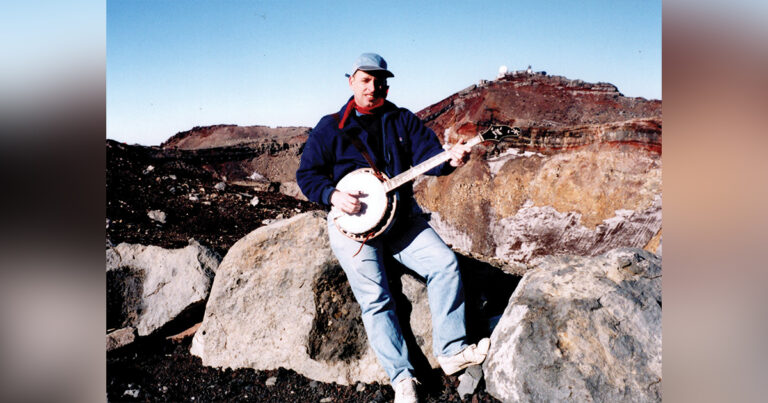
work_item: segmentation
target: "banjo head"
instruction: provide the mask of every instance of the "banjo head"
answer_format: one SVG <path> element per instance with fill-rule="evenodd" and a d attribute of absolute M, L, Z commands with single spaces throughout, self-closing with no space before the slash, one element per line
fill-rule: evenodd
<path fill-rule="evenodd" d="M 353 214 L 348 214 L 340 213 L 335 221 L 336 225 L 342 232 L 354 234 L 366 234 L 375 228 L 382 220 L 389 207 L 388 197 L 383 183 L 374 175 L 372 168 L 363 168 L 351 172 L 345 176 L 337 183 L 336 188 L 341 191 L 352 194 L 363 193 L 359 198 L 362 204 L 360 212 Z"/>

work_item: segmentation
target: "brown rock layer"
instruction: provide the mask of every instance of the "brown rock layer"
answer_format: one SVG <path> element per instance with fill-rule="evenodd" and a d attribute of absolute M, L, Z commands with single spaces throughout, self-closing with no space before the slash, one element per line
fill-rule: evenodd
<path fill-rule="evenodd" d="M 638 98 L 624 97 L 614 85 L 603 83 L 592 84 L 577 80 L 569 80 L 563 77 L 523 73 L 472 86 L 420 111 L 416 114 L 445 141 L 452 143 L 458 140 L 480 133 L 492 124 L 501 124 L 519 127 L 521 131 L 520 136 L 512 140 L 512 146 L 545 151 L 556 151 L 597 143 L 629 143 L 647 148 L 657 153 L 661 153 L 661 101 Z"/>

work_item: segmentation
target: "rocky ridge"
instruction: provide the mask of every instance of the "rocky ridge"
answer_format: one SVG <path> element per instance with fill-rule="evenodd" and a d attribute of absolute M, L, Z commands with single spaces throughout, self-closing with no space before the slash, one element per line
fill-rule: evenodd
<path fill-rule="evenodd" d="M 447 241 L 460 249 L 483 255 L 526 264 L 541 256 L 556 254 L 596 255 L 618 246 L 646 247 L 656 253 L 661 229 L 661 142 L 662 136 L 661 101 L 624 97 L 613 85 L 602 83 L 592 84 L 544 74 L 516 72 L 492 81 L 483 81 L 417 113 L 448 144 L 482 133 L 493 125 L 506 125 L 519 128 L 519 132 L 499 143 L 486 143 L 476 147 L 468 166 L 447 177 L 424 177 L 416 181 L 415 194 L 420 204 L 433 213 L 433 224 Z"/>
<path fill-rule="evenodd" d="M 598 139 L 593 137 L 609 129 L 614 137 L 603 138 L 602 141 L 634 141 L 660 152 L 661 138 L 661 101 L 627 97 L 623 96 L 614 85 L 603 83 L 594 84 L 562 77 L 520 72 L 506 75 L 493 81 L 484 80 L 418 112 L 418 116 L 445 141 L 452 143 L 463 137 L 473 135 L 493 124 L 501 124 L 521 128 L 521 135 L 511 146 L 516 147 L 524 146 L 540 151 L 555 151 L 593 143 Z"/>
<path fill-rule="evenodd" d="M 265 181 L 282 183 L 285 194 L 305 200 L 295 184 L 295 172 L 298 168 L 301 150 L 310 130 L 306 127 L 281 127 L 273 128 L 261 126 L 215 125 L 204 127 L 196 127 L 188 131 L 177 133 L 155 149 L 156 154 L 198 163 L 201 167 L 215 175 L 246 186 L 253 186 Z"/>
<path fill-rule="evenodd" d="M 264 126 L 214 125 L 203 127 L 197 126 L 187 131 L 177 133 L 161 144 L 159 148 L 168 149 L 184 149 L 188 150 L 248 145 L 262 145 L 267 143 L 294 144 L 303 144 L 311 128 L 305 127 L 277 127 L 273 128 Z"/>

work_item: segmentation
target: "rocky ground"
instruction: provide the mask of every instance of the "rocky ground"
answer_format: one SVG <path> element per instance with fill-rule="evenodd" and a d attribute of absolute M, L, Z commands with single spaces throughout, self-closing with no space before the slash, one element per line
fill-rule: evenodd
<path fill-rule="evenodd" d="M 203 366 L 199 357 L 192 356 L 189 352 L 191 337 L 178 342 L 159 339 L 144 340 L 107 354 L 107 395 L 109 401 L 248 401 L 271 402 L 389 402 L 394 398 L 394 392 L 388 385 L 374 384 L 341 385 L 314 381 L 284 368 L 265 371 L 256 371 L 252 369 L 221 370 Z M 435 371 L 429 381 L 424 383 L 422 396 L 426 402 L 462 402 L 455 391 L 459 383 L 458 376 L 442 376 Z M 463 400 L 474 402 L 494 402 L 498 401 L 484 391 L 481 383 L 479 391 Z"/>
<path fill-rule="evenodd" d="M 275 191 L 258 191 L 251 187 L 225 184 L 223 190 L 215 187 L 223 181 L 215 174 L 184 160 L 161 156 L 148 147 L 127 145 L 107 140 L 107 169 L 106 173 L 107 211 L 107 239 L 114 244 L 122 242 L 150 244 L 168 248 L 186 247 L 189 238 L 193 237 L 202 244 L 212 248 L 223 257 L 231 245 L 251 231 L 276 219 L 288 218 L 301 212 L 322 208 L 314 203 L 298 200 Z M 167 215 L 164 223 L 151 219 L 148 215 L 150 211 L 161 211 Z M 254 197 L 259 198 L 256 205 L 251 204 Z"/>
<path fill-rule="evenodd" d="M 107 206 L 106 236 L 108 245 L 125 242 L 174 248 L 186 246 L 190 237 L 224 256 L 229 247 L 251 231 L 276 219 L 285 218 L 320 207 L 313 203 L 297 200 L 275 191 L 257 191 L 252 188 L 226 184 L 222 189 L 221 178 L 197 165 L 156 153 L 150 148 L 107 141 L 106 149 L 107 157 L 106 184 Z M 133 344 L 107 353 L 107 393 L 109 401 L 251 401 L 377 402 L 391 401 L 394 396 L 391 386 L 379 384 L 340 385 L 317 382 L 283 368 L 267 371 L 256 371 L 251 369 L 223 370 L 203 366 L 200 359 L 189 353 L 191 337 L 174 340 L 164 338 L 173 332 L 183 330 L 202 320 L 202 312 L 196 312 L 177 322 L 163 334 L 138 340 Z M 456 391 L 459 381 L 457 376 L 446 376 L 437 370 L 422 379 L 425 401 L 462 402 Z M 463 401 L 498 401 L 485 392 L 482 382 L 477 391 Z M 149 217 L 151 210 L 165 213 L 164 223 L 158 212 Z M 252 205 L 255 196 L 259 202 Z"/>

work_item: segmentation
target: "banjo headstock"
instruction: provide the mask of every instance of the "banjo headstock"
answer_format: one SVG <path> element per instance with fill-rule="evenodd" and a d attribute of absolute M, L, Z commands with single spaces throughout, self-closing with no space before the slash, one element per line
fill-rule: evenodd
<path fill-rule="evenodd" d="M 515 137 L 519 137 L 521 132 L 518 127 L 511 127 L 504 125 L 494 125 L 487 130 L 479 136 L 481 137 L 483 142 L 486 141 L 491 141 L 498 142 Z"/>

